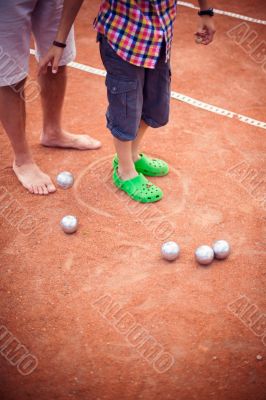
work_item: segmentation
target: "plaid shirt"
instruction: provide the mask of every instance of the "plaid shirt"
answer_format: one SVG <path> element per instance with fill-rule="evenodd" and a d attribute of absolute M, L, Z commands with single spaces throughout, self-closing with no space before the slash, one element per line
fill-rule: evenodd
<path fill-rule="evenodd" d="M 109 43 L 119 56 L 126 61 L 132 64 L 148 68 L 155 68 L 156 63 L 159 56 L 161 47 L 164 39 L 166 43 L 166 62 L 169 58 L 173 34 L 173 25 L 176 15 L 177 0 L 102 0 L 99 13 L 94 22 L 95 29 L 106 36 Z"/>

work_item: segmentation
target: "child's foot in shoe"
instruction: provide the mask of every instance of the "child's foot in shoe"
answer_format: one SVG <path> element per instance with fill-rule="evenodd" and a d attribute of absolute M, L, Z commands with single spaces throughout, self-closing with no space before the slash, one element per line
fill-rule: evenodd
<path fill-rule="evenodd" d="M 126 171 L 121 171 L 121 170 L 118 165 L 117 172 L 117 174 L 120 179 L 124 181 L 129 180 L 134 178 L 139 175 L 138 174 L 136 171 L 132 171 L 128 172 Z"/>
<path fill-rule="evenodd" d="M 162 160 L 158 159 L 154 159 L 147 156 L 145 154 L 141 153 L 137 159 L 135 158 L 136 160 L 134 164 L 137 172 L 147 176 L 164 176 L 168 174 L 169 170 L 168 164 Z M 116 154 L 113 161 L 114 168 L 118 163 L 118 159 Z"/>
<path fill-rule="evenodd" d="M 142 174 L 138 174 L 134 177 L 127 180 L 122 180 L 118 173 L 118 167 L 116 166 L 113 173 L 113 181 L 115 185 L 121 190 L 128 194 L 133 200 L 143 203 L 149 203 L 156 202 L 162 199 L 163 193 L 161 189 L 153 184 L 145 178 Z"/>

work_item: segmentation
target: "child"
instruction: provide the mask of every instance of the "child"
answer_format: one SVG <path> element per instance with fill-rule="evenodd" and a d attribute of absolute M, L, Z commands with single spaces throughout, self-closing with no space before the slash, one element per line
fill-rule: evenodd
<path fill-rule="evenodd" d="M 168 166 L 163 160 L 153 159 L 139 152 L 140 143 L 148 126 L 158 128 L 167 124 L 169 116 L 170 90 L 171 73 L 170 68 L 170 54 L 173 32 L 173 25 L 176 15 L 177 0 L 103 0 L 97 17 L 94 22 L 94 26 L 98 33 L 97 40 L 100 44 L 100 51 L 103 63 L 107 71 L 106 83 L 109 105 L 106 115 L 107 121 L 107 126 L 112 133 L 117 154 L 113 161 L 113 180 L 115 185 L 125 192 L 133 199 L 139 202 L 155 202 L 161 199 L 163 195 L 161 189 L 151 183 L 143 176 L 165 176 L 168 172 Z M 62 51 L 60 47 L 65 45 L 65 40 L 83 0 L 65 0 L 62 18 L 56 40 L 49 52 L 42 62 L 40 68 L 45 71 L 47 65 L 51 61 L 55 74 Z M 197 36 L 204 45 L 212 41 L 214 30 L 212 20 L 213 10 L 208 7 L 208 0 L 199 0 L 201 20 Z"/>

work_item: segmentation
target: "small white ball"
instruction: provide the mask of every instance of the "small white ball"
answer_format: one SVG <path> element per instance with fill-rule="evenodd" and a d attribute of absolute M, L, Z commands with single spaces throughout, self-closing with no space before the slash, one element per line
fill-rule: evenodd
<path fill-rule="evenodd" d="M 210 246 L 206 245 L 201 245 L 196 249 L 195 254 L 196 259 L 200 264 L 204 265 L 208 265 L 213 261 L 214 257 L 214 252 L 212 248 Z"/>
<path fill-rule="evenodd" d="M 215 242 L 214 242 L 212 246 L 216 258 L 219 259 L 224 259 L 228 257 L 230 253 L 230 246 L 228 242 L 224 240 L 219 240 Z"/>
<path fill-rule="evenodd" d="M 63 217 L 60 223 L 62 229 L 65 233 L 70 234 L 71 234 L 77 231 L 78 225 L 78 220 L 75 216 L 69 215 Z"/>
<path fill-rule="evenodd" d="M 177 243 L 173 241 L 169 241 L 169 242 L 164 243 L 161 248 L 161 254 L 164 259 L 170 261 L 177 259 L 180 253 L 180 247 Z"/>
<path fill-rule="evenodd" d="M 73 177 L 72 173 L 71 173 L 67 171 L 64 171 L 58 174 L 56 179 L 57 183 L 61 188 L 66 189 L 67 189 L 73 186 L 74 181 L 74 177 Z"/>

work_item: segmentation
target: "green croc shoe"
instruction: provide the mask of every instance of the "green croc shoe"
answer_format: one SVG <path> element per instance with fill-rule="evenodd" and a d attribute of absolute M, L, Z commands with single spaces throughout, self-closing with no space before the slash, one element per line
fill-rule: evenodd
<path fill-rule="evenodd" d="M 158 159 L 153 159 L 149 157 L 142 153 L 140 155 L 139 161 L 138 159 L 135 163 L 135 167 L 137 172 L 147 176 L 164 176 L 168 174 L 169 170 L 168 164 L 162 160 Z M 118 165 L 118 159 L 116 154 L 113 160 L 113 165 L 114 167 Z"/>
<path fill-rule="evenodd" d="M 122 180 L 119 178 L 117 170 L 119 166 L 115 166 L 113 174 L 113 181 L 115 185 L 120 189 L 126 193 L 134 200 L 141 203 L 149 203 L 156 202 L 162 199 L 163 195 L 162 190 L 153 184 L 149 181 L 141 174 L 132 179 L 128 180 Z"/>

